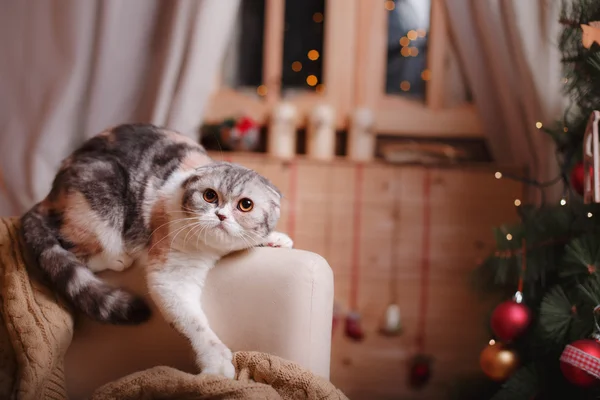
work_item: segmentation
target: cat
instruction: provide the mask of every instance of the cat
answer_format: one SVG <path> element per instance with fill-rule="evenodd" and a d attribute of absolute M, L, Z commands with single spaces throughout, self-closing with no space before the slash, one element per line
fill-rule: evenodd
<path fill-rule="evenodd" d="M 103 132 L 88 140 L 63 161 L 46 198 L 34 206 L 21 217 L 23 235 L 26 246 L 53 286 L 80 312 L 100 322 L 116 324 L 141 324 L 151 317 L 150 307 L 142 298 L 119 288 L 112 287 L 93 274 L 103 270 L 121 271 L 136 262 L 144 266 L 150 297 L 168 323 L 189 340 L 195 353 L 196 363 L 202 372 L 234 377 L 231 352 L 212 330 L 201 307 L 200 298 L 208 271 L 226 254 L 255 246 L 294 247 L 290 236 L 274 231 L 280 215 L 281 192 L 268 180 L 254 171 L 235 164 L 212 160 L 201 145 L 174 131 L 147 124 L 123 124 Z"/>

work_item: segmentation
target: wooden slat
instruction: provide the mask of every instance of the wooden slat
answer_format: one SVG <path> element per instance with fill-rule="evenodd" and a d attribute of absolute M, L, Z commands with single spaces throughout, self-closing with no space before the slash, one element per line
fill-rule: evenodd
<path fill-rule="evenodd" d="M 325 99 L 336 109 L 336 124 L 339 129 L 344 127 L 353 105 L 355 64 L 356 44 L 357 37 L 356 30 L 358 0 L 326 0 L 325 19 L 325 32 L 323 57 L 323 79 L 325 86 Z"/>
<path fill-rule="evenodd" d="M 363 0 L 358 0 L 357 24 L 355 34 L 357 36 L 355 60 L 356 68 L 356 79 L 355 83 L 356 91 L 354 105 L 358 107 L 376 108 L 378 99 L 382 96 L 385 86 L 386 50 L 388 25 L 387 20 L 387 12 L 384 7 L 383 1 Z"/>
<path fill-rule="evenodd" d="M 271 108 L 280 99 L 283 53 L 285 6 L 285 0 L 265 0 L 265 21 L 263 47 L 263 82 L 267 89 L 267 93 L 265 97 L 268 104 Z"/>
<path fill-rule="evenodd" d="M 445 61 L 445 56 L 448 40 L 448 29 L 443 0 L 432 0 L 431 5 L 431 27 L 428 39 L 428 47 L 427 62 L 431 75 L 431 79 L 427 84 L 426 99 L 428 108 L 434 111 L 442 110 L 444 98 L 444 88 L 446 72 Z"/>

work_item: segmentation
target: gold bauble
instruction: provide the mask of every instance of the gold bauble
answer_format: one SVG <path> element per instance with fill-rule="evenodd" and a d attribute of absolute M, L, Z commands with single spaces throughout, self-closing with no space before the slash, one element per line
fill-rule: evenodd
<path fill-rule="evenodd" d="M 480 358 L 480 364 L 483 371 L 490 379 L 499 382 L 504 381 L 510 377 L 512 373 L 516 370 L 519 364 L 519 358 L 516 352 L 504 344 L 502 343 L 492 341 L 482 352 Z"/>

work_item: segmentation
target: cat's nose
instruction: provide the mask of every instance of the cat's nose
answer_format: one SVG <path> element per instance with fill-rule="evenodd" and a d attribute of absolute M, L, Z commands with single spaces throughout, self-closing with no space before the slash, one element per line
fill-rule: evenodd
<path fill-rule="evenodd" d="M 216 214 L 220 221 L 222 221 L 226 219 L 226 216 L 222 214 L 221 214 L 218 212 L 216 212 Z"/>

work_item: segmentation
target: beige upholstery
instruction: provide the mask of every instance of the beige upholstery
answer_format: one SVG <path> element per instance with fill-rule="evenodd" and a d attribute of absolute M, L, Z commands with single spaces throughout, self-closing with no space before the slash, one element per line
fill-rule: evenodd
<path fill-rule="evenodd" d="M 254 350 L 270 353 L 298 363 L 321 376 L 329 378 L 333 292 L 333 274 L 323 257 L 307 251 L 283 249 L 258 248 L 230 256 L 220 262 L 210 273 L 203 298 L 204 308 L 214 330 L 232 350 Z M 157 312 L 148 323 L 134 327 L 103 325 L 82 319 L 76 328 L 74 338 L 67 354 L 65 369 L 68 390 L 72 399 L 82 398 L 101 385 L 130 373 L 158 365 L 166 365 L 190 372 L 196 371 L 192 351 L 186 340 L 171 329 Z M 141 269 L 135 267 L 122 273 L 109 272 L 101 274 L 106 280 L 132 289 L 141 294 L 145 292 L 145 283 Z"/>

